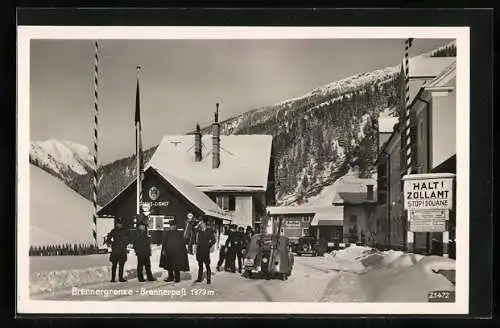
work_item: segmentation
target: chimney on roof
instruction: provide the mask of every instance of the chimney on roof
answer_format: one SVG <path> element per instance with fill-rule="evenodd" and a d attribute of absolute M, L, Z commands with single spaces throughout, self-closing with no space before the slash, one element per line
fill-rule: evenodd
<path fill-rule="evenodd" d="M 367 186 L 367 200 L 374 200 L 374 186 L 370 184 L 368 185 Z"/>
<path fill-rule="evenodd" d="M 214 122 L 212 125 L 212 133 L 213 145 L 212 149 L 213 167 L 214 169 L 219 167 L 220 163 L 220 125 L 218 121 L 219 107 L 219 103 L 216 103 L 216 107 L 215 118 Z"/>
<path fill-rule="evenodd" d="M 201 130 L 199 124 L 196 125 L 196 130 L 194 134 L 195 136 L 195 160 L 196 162 L 200 162 L 202 159 L 202 148 L 201 141 L 202 137 Z"/>

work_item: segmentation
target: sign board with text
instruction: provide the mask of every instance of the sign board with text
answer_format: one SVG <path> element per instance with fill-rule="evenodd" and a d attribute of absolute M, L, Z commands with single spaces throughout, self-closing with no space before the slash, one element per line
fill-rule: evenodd
<path fill-rule="evenodd" d="M 413 232 L 441 232 L 446 231 L 446 223 L 449 218 L 449 210 L 409 210 L 409 221 L 410 225 L 409 230 Z"/>
<path fill-rule="evenodd" d="M 302 230 L 301 229 L 301 223 L 300 219 L 287 219 L 286 221 L 285 219 L 285 224 L 284 235 L 288 237 L 288 238 L 292 238 L 294 237 L 299 238 L 301 235 Z"/>
<path fill-rule="evenodd" d="M 454 179 L 448 175 L 443 176 L 442 174 L 426 174 L 424 175 L 407 175 L 404 179 L 404 208 L 409 211 L 414 210 L 441 209 L 453 209 L 453 183 Z"/>
<path fill-rule="evenodd" d="M 287 219 L 289 220 L 285 220 L 285 228 L 288 229 L 299 229 L 301 228 L 300 221 L 299 219 Z"/>

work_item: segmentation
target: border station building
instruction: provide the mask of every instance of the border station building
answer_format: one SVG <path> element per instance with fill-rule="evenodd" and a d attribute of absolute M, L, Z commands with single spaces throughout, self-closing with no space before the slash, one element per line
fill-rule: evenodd
<path fill-rule="evenodd" d="M 456 57 L 438 57 L 436 58 L 421 58 L 415 61 L 410 61 L 410 103 L 412 115 L 410 122 L 411 136 L 415 170 L 417 174 L 430 173 L 456 173 L 456 94 L 455 90 L 456 82 Z M 404 169 L 401 164 L 402 160 L 401 147 L 401 127 L 396 123 L 389 139 L 381 135 L 386 141 L 381 147 L 378 160 L 378 214 L 376 220 L 378 243 L 391 248 L 399 249 L 403 248 L 406 240 L 406 232 L 407 226 L 403 208 L 402 185 L 401 177 Z M 414 234 L 414 251 L 427 253 L 431 252 L 433 240 L 441 238 L 441 233 L 430 233 L 418 232 Z M 450 215 L 451 228 L 450 233 L 450 239 L 454 240 L 454 215 Z"/>
<path fill-rule="evenodd" d="M 165 135 L 146 167 L 143 194 L 144 202 L 152 202 L 151 216 L 153 230 L 162 230 L 162 221 L 174 218 L 180 228 L 184 227 L 187 214 L 211 217 L 221 223 L 231 222 L 239 226 L 250 226 L 259 229 L 263 218 L 266 214 L 266 206 L 275 204 L 275 196 L 273 139 L 271 135 L 220 135 L 220 126 L 216 116 L 211 135 L 203 135 L 198 125 L 195 132 L 187 135 Z M 100 210 L 98 214 L 116 217 L 133 218 L 136 212 L 135 189 L 135 180 Z M 152 200 L 151 195 L 159 192 L 158 200 Z"/>

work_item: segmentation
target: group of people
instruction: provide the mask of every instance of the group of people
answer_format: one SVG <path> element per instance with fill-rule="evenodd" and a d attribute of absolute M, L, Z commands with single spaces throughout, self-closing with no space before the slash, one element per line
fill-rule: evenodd
<path fill-rule="evenodd" d="M 198 265 L 198 274 L 195 282 L 202 282 L 204 269 L 206 267 L 206 278 L 207 284 L 211 284 L 210 254 L 211 248 L 216 244 L 215 232 L 208 226 L 206 221 L 202 220 L 196 223 L 195 227 L 186 227 L 184 233 L 177 229 L 177 224 L 173 219 L 170 223 L 170 230 L 164 232 L 160 261 L 160 267 L 168 271 L 168 276 L 164 281 L 171 282 L 169 281 L 180 282 L 180 272 L 185 272 L 190 270 L 186 245 L 191 237 L 195 237 L 192 241 L 193 249 Z"/>
<path fill-rule="evenodd" d="M 217 265 L 217 270 L 221 272 L 223 264 L 225 271 L 236 273 L 236 259 L 238 264 L 238 272 L 241 273 L 243 269 L 243 258 L 251 238 L 254 232 L 251 226 L 247 226 L 246 230 L 242 227 L 238 227 L 235 225 L 230 225 L 227 233 L 223 235 L 225 240 L 221 245 L 219 253 L 219 259 Z"/>
<path fill-rule="evenodd" d="M 192 229 L 187 229 L 189 232 L 189 239 L 186 233 L 177 229 L 177 224 L 174 220 L 170 220 L 168 229 L 163 232 L 162 246 L 159 266 L 167 271 L 168 275 L 165 281 L 180 282 L 180 272 L 185 272 L 190 270 L 189 266 L 188 255 L 186 244 L 191 237 L 194 237 L 193 244 L 193 252 L 195 253 L 199 268 L 196 282 L 202 282 L 204 267 L 206 268 L 206 276 L 207 284 L 211 284 L 210 255 L 210 250 L 216 244 L 215 232 L 207 226 L 207 222 L 204 220 L 198 221 Z M 115 223 L 115 228 L 111 230 L 106 237 L 106 243 L 111 246 L 110 262 L 112 263 L 111 278 L 111 282 L 115 282 L 118 268 L 118 281 L 123 282 L 127 281 L 124 277 L 124 266 L 127 260 L 127 256 L 128 252 L 127 247 L 131 238 L 133 242 L 133 247 L 137 256 L 137 275 L 140 282 L 157 280 L 153 277 L 151 269 L 151 241 L 146 228 L 147 225 L 146 220 L 138 220 L 136 233 L 132 237 L 127 232 L 123 227 L 123 223 L 121 219 L 117 219 Z M 144 270 L 146 273 L 146 280 L 144 277 Z"/>

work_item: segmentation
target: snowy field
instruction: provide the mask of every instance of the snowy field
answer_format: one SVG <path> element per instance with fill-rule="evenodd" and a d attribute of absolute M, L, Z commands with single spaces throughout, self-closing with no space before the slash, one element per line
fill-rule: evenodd
<path fill-rule="evenodd" d="M 29 245 L 41 246 L 70 243 L 75 244 L 85 243 L 90 244 L 94 242 L 92 235 L 92 219 L 93 210 L 92 203 L 87 200 L 68 187 L 65 183 L 41 169 L 31 164 L 30 169 L 30 209 L 29 216 L 30 236 Z M 50 195 L 50 199 L 58 200 L 54 203 L 51 203 L 47 195 Z"/>
<path fill-rule="evenodd" d="M 95 254 L 97 255 L 75 256 L 42 256 L 30 257 L 30 273 L 32 274 L 37 272 L 52 271 L 52 270 L 57 271 L 71 269 L 81 269 L 104 266 L 110 264 L 109 259 L 109 254 Z"/>
<path fill-rule="evenodd" d="M 52 290 L 32 287 L 34 299 L 111 301 L 209 301 L 236 302 L 240 301 L 279 302 L 427 302 L 427 292 L 441 290 L 454 291 L 455 287 L 449 274 L 455 270 L 455 261 L 437 256 L 423 256 L 393 251 L 381 252 L 366 247 L 352 246 L 347 249 L 333 252 L 322 257 L 295 257 L 295 265 L 291 276 L 287 281 L 258 279 L 246 279 L 237 273 L 219 272 L 215 270 L 218 252 L 211 254 L 212 284 L 208 286 L 205 281 L 200 284 L 193 283 L 197 273 L 197 264 L 193 256 L 189 255 L 190 271 L 182 274 L 180 283 L 164 282 L 165 272 L 158 267 L 159 249 L 153 250 L 152 267 L 157 281 L 141 283 L 137 281 L 135 273 L 136 260 L 134 255 L 129 256 L 126 266 L 128 283 L 109 283 L 109 263 L 106 270 L 98 266 L 89 271 L 96 271 L 97 281 L 90 281 L 91 273 L 82 274 L 83 283 L 76 273 L 59 276 L 68 280 L 55 286 Z M 129 289 L 133 290 L 133 295 L 107 295 L 72 295 L 71 287 L 81 287 L 95 290 L 100 289 L 112 290 Z M 49 275 L 39 276 L 38 281 L 50 277 L 55 281 L 57 276 L 54 272 Z M 171 294 L 183 290 L 185 294 L 175 295 Z M 83 269 L 74 271 L 87 272 Z"/>

